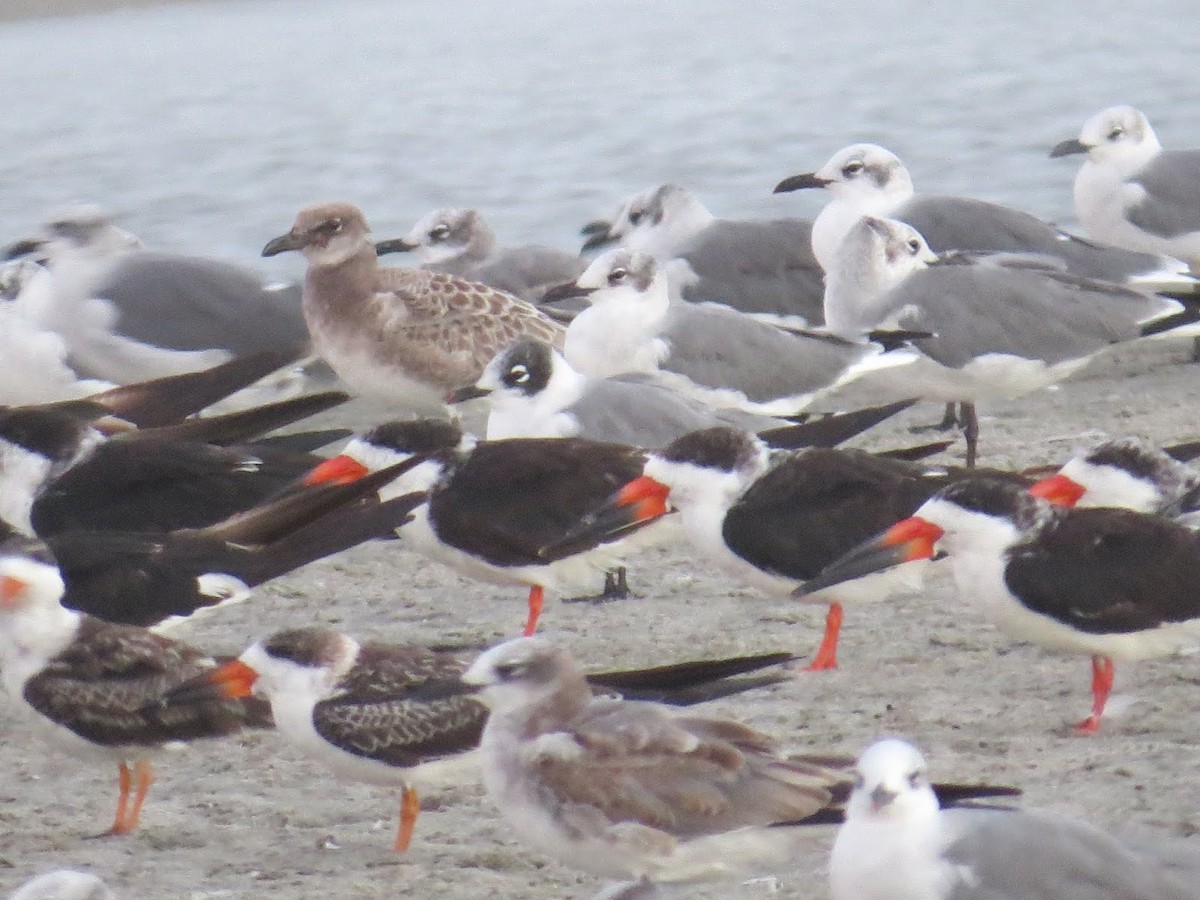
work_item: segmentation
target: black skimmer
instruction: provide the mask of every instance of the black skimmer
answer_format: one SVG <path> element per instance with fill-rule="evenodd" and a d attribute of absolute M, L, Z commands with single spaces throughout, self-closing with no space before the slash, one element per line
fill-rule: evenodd
<path fill-rule="evenodd" d="M 678 185 L 665 184 L 627 199 L 611 222 L 590 225 L 585 251 L 617 242 L 626 249 L 643 252 L 662 260 L 682 259 L 690 271 L 689 283 L 681 289 L 687 300 L 717 302 L 744 312 L 783 322 L 812 326 L 821 324 L 822 271 L 810 248 L 812 223 L 804 219 L 744 220 L 717 219 L 692 192 Z"/>
<path fill-rule="evenodd" d="M 987 616 L 1008 635 L 1052 650 L 1092 655 L 1092 713 L 1076 727 L 1081 733 L 1097 732 L 1113 682 L 1115 659 L 1130 660 L 1163 657 L 1200 643 L 1200 534 L 1165 517 L 1111 508 L 1073 509 L 1056 507 L 1015 484 L 988 478 L 970 478 L 951 485 L 925 501 L 914 514 L 842 557 L 799 591 L 825 589 L 842 581 L 942 552 L 948 555 L 960 595 L 979 605 Z"/>
<path fill-rule="evenodd" d="M 745 868 L 777 862 L 794 835 L 771 825 L 801 821 L 830 807 L 848 778 L 836 768 L 849 762 L 828 756 L 787 756 L 770 736 L 732 720 L 680 714 L 659 704 L 594 697 L 580 667 L 563 648 L 541 638 L 521 638 L 488 650 L 471 665 L 462 680 L 482 687 L 490 712 L 480 744 L 485 785 L 497 808 L 524 840 L 568 865 L 606 878 L 649 883 L 734 877 Z"/>
<path fill-rule="evenodd" d="M 1091 238 L 1109 241 L 1109 247 L 1076 237 L 1025 212 L 981 200 L 963 197 L 915 194 L 911 176 L 901 160 L 885 148 L 872 144 L 853 144 L 838 151 L 820 169 L 785 179 L 774 188 L 776 193 L 809 188 L 824 188 L 832 197 L 812 225 L 812 249 L 826 272 L 836 268 L 840 243 L 859 219 L 866 216 L 901 220 L 920 232 L 935 252 L 962 251 L 1038 254 L 1060 260 L 1067 271 L 1079 276 L 1124 284 L 1173 285 L 1186 288 L 1195 283 L 1185 265 L 1160 248 L 1148 253 L 1120 249 L 1124 244 L 1093 232 Z"/>
<path fill-rule="evenodd" d="M 565 359 L 585 376 L 606 377 L 631 373 L 656 374 L 673 387 L 718 408 L 736 408 L 762 415 L 795 416 L 831 388 L 871 372 L 911 362 L 915 355 L 907 349 L 886 354 L 883 343 L 849 340 L 826 334 L 786 331 L 719 303 L 693 303 L 679 297 L 671 264 L 663 264 L 650 254 L 618 249 L 599 256 L 580 277 L 547 293 L 545 303 L 567 298 L 585 297 L 590 305 L 571 320 L 563 348 Z"/>
<path fill-rule="evenodd" d="M 69 210 L 47 222 L 37 236 L 15 243 L 4 251 L 6 258 L 33 253 L 46 263 L 43 276 L 32 281 L 12 303 L 40 326 L 60 334 L 68 345 L 72 364 L 79 372 L 119 384 L 205 368 L 231 356 L 303 344 L 306 335 L 295 286 L 278 289 L 266 287 L 256 273 L 223 261 L 146 250 L 103 211 L 91 206 Z"/>
<path fill-rule="evenodd" d="M 1194 900 L 1198 895 L 1194 881 L 1200 866 L 1200 853 L 1189 843 L 1168 838 L 1120 840 L 1088 824 L 1048 814 L 995 806 L 944 809 L 929 782 L 925 760 L 917 748 L 899 739 L 886 739 L 869 746 L 856 764 L 855 785 L 831 854 L 829 869 L 832 900 L 1035 900 Z"/>
<path fill-rule="evenodd" d="M 474 209 L 442 208 L 429 213 L 416 222 L 404 238 L 376 242 L 377 255 L 395 252 L 414 252 L 422 268 L 444 272 L 509 293 L 529 302 L 536 302 L 547 288 L 573 279 L 583 271 L 587 263 L 578 255 L 546 246 L 534 245 L 500 247 L 494 232 L 481 213 Z"/>
<path fill-rule="evenodd" d="M 1057 473 L 1030 487 L 1030 492 L 1057 505 L 1088 507 L 1117 507 L 1145 513 L 1155 513 L 1187 522 L 1200 510 L 1200 472 L 1140 438 L 1125 438 L 1106 441 L 1068 461 Z"/>
<path fill-rule="evenodd" d="M 631 545 L 622 535 L 563 540 L 617 488 L 641 474 L 645 451 L 624 445 L 575 438 L 515 439 L 474 443 L 454 425 L 433 419 L 390 423 L 354 450 L 359 459 L 347 455 L 325 462 L 307 477 L 308 484 L 350 480 L 385 460 L 407 459 L 421 453 L 426 459 L 382 494 L 428 490 L 429 498 L 399 532 L 407 546 L 472 578 L 502 585 L 520 584 L 529 586 L 526 634 L 535 631 L 547 591 L 566 593 L 585 589 L 589 575 L 615 569 Z"/>
<path fill-rule="evenodd" d="M 152 533 L 72 530 L 46 538 L 46 545 L 65 583 L 64 606 L 116 623 L 163 629 L 200 612 L 246 599 L 255 587 L 307 564 L 372 539 L 394 538 L 395 530 L 406 522 L 410 511 L 424 500 L 424 493 L 394 494 L 382 503 L 372 493 L 382 485 L 392 483 L 419 460 L 410 460 L 348 484 L 308 487 L 263 504 L 208 527 Z M 0 528 L 0 544 L 17 536 Z"/>
<path fill-rule="evenodd" d="M 213 659 L 198 649 L 139 628 L 111 624 L 61 606 L 63 583 L 55 566 L 33 548 L 16 548 L 7 543 L 0 551 L 0 667 L 6 692 L 40 726 L 47 726 L 52 740 L 78 756 L 116 761 L 119 769 L 120 795 L 110 834 L 127 834 L 137 827 L 141 809 L 154 776 L 150 756 L 166 743 L 224 736 L 247 724 L 248 710 L 242 701 L 203 701 L 159 713 L 144 708 L 165 692 L 216 665 Z"/>
<path fill-rule="evenodd" d="M 642 472 L 589 516 L 571 536 L 594 539 L 600 533 L 619 533 L 626 525 L 659 516 L 669 507 L 677 510 L 685 533 L 703 557 L 768 594 L 791 595 L 797 586 L 819 574 L 828 564 L 896 519 L 896 511 L 914 511 L 931 495 L 963 474 L 965 470 L 920 466 L 855 450 L 817 449 L 773 453 L 755 436 L 729 428 L 714 428 L 687 435 L 648 456 Z M 869 580 L 820 595 L 831 602 L 824 637 L 810 668 L 816 670 L 835 668 L 843 601 L 879 600 L 896 591 L 916 587 L 909 570 L 899 579 Z"/>
<path fill-rule="evenodd" d="M 1111 345 L 1169 331 L 1182 335 L 1196 320 L 1196 309 L 1186 309 L 1175 300 L 1076 276 L 1030 257 L 980 256 L 958 253 L 936 258 L 918 231 L 903 222 L 867 216 L 851 226 L 827 275 L 826 324 L 832 333 L 851 339 L 882 327 L 912 334 L 911 345 L 921 352 L 918 360 L 890 377 L 906 396 L 963 403 L 968 465 L 974 465 L 978 435 L 977 400 L 1017 398 L 1066 378 Z M 897 388 L 874 376 L 869 383 L 882 391 Z"/>
<path fill-rule="evenodd" d="M 454 653 L 421 646 L 359 641 L 326 627 L 310 626 L 282 631 L 250 646 L 239 658 L 178 687 L 163 699 L 164 705 L 257 695 L 269 701 L 277 731 L 293 745 L 347 780 L 402 787 L 400 824 L 393 848 L 407 850 L 419 810 L 418 785 L 462 776 L 467 754 L 476 748 L 488 713 L 473 688 L 460 681 L 467 664 Z M 685 705 L 778 681 L 778 676 L 762 675 L 740 683 L 732 678 L 792 661 L 790 653 L 775 653 L 721 660 L 689 662 L 643 669 L 588 674 L 590 689 L 627 697 L 652 696 L 675 705 Z"/>
<path fill-rule="evenodd" d="M 529 304 L 509 294 L 447 274 L 418 269 L 380 267 L 365 216 L 351 204 L 335 203 L 302 209 L 290 231 L 266 244 L 263 256 L 299 250 L 308 262 L 303 299 L 304 314 L 315 349 L 355 393 L 419 405 L 439 405 L 446 392 L 475 383 L 484 366 L 499 350 L 521 336 L 531 336 L 561 345 L 564 329 Z"/>

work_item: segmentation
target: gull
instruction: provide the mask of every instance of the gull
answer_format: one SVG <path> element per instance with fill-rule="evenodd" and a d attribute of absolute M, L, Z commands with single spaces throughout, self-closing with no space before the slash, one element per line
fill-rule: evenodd
<path fill-rule="evenodd" d="M 379 267 L 367 221 L 360 210 L 348 203 L 331 203 L 302 209 L 289 232 L 269 242 L 261 252 L 268 257 L 287 251 L 300 251 L 308 262 L 303 297 L 304 316 L 316 350 L 354 392 L 370 397 L 420 407 L 439 406 L 445 393 L 474 383 L 491 357 L 518 337 L 530 336 L 561 345 L 564 329 L 515 296 L 455 276 L 420 269 Z"/>
<path fill-rule="evenodd" d="M 940 809 L 922 754 L 908 742 L 892 738 L 870 745 L 857 762 L 855 785 L 830 857 L 831 900 L 1194 900 L 1199 896 L 1200 850 L 1188 843 L 1166 840 L 1122 841 L 1086 823 L 1040 813 L 1000 808 Z"/>
<path fill-rule="evenodd" d="M 960 597 L 975 604 L 1007 635 L 1054 651 L 1086 654 L 1092 656 L 1092 713 L 1075 727 L 1084 734 L 1098 731 L 1114 677 L 1114 660 L 1161 658 L 1200 645 L 1200 533 L 1165 517 L 1112 508 L 1073 509 L 1054 506 L 1014 484 L 981 477 L 951 484 L 922 504 L 913 515 L 830 565 L 800 591 L 826 589 L 845 579 L 880 571 L 907 561 L 932 558 L 938 551 L 947 554 Z"/>
<path fill-rule="evenodd" d="M 255 274 L 225 261 L 149 251 L 96 206 L 68 209 L 46 222 L 36 236 L 9 245 L 6 257 L 35 253 L 43 263 L 44 271 L 27 282 L 12 303 L 35 325 L 63 336 L 74 368 L 85 376 L 123 383 L 205 368 L 237 355 L 300 345 L 307 340 L 295 289 L 268 289 Z"/>
<path fill-rule="evenodd" d="M 963 403 L 968 465 L 974 465 L 978 437 L 977 400 L 1016 398 L 1061 380 L 1081 369 L 1091 358 L 1113 344 L 1172 330 L 1183 334 L 1196 317 L 1175 300 L 1075 275 L 1027 256 L 954 253 L 937 257 L 917 230 L 904 222 L 865 216 L 852 225 L 828 274 L 825 306 L 827 329 L 848 340 L 874 329 L 899 329 L 914 336 L 910 342 L 923 358 L 899 371 L 897 388 L 904 396 Z M 887 386 L 878 378 L 873 381 L 882 391 Z"/>
<path fill-rule="evenodd" d="M 41 875 L 29 880 L 10 896 L 8 900 L 114 900 L 115 896 L 102 879 L 93 874 L 75 870 L 64 869 Z"/>
<path fill-rule="evenodd" d="M 832 196 L 812 225 L 812 250 L 826 273 L 836 266 L 840 243 L 857 220 L 867 215 L 904 221 L 921 233 L 936 252 L 957 250 L 1043 254 L 1058 259 L 1072 274 L 1126 284 L 1144 284 L 1155 288 L 1167 285 L 1190 291 L 1196 289 L 1184 263 L 1155 253 L 1141 253 L 1080 239 L 1025 212 L 973 198 L 939 195 L 915 196 L 911 175 L 897 156 L 876 144 L 854 144 L 840 150 L 817 171 L 787 178 L 775 187 L 776 193 L 807 188 L 825 188 Z"/>
<path fill-rule="evenodd" d="M 36 546 L 10 541 L 0 547 L 0 672 L 6 692 L 30 721 L 31 729 L 41 729 L 54 744 L 82 759 L 118 763 L 120 790 L 116 814 L 108 834 L 123 835 L 136 830 L 145 798 L 153 779 L 152 755 L 169 743 L 226 735 L 240 730 L 248 721 L 248 709 L 242 701 L 202 702 L 160 713 L 146 710 L 146 706 L 166 691 L 216 664 L 213 659 L 198 649 L 139 628 L 111 624 L 61 606 L 64 584 L 56 568 Z"/>
<path fill-rule="evenodd" d="M 576 278 L 587 263 L 577 255 L 540 245 L 499 247 L 494 232 L 479 211 L 472 209 L 442 208 L 429 213 L 417 221 L 405 238 L 376 242 L 376 254 L 415 251 L 421 267 L 451 274 L 507 292 L 527 301 L 536 302 L 548 287 Z"/>
<path fill-rule="evenodd" d="M 585 246 L 586 250 L 616 241 L 628 249 L 646 253 L 664 262 L 678 257 L 687 264 L 691 276 L 682 288 L 685 299 L 720 302 L 743 312 L 792 325 L 819 325 L 821 321 L 822 272 L 811 252 L 810 222 L 800 219 L 754 220 L 717 219 L 689 190 L 670 183 L 653 190 L 636 195 L 625 203 L 608 229 L 602 233 L 597 225 Z"/>
<path fill-rule="evenodd" d="M 671 265 L 662 265 L 651 254 L 616 248 L 596 258 L 578 280 L 548 291 L 544 303 L 575 297 L 586 297 L 590 305 L 571 321 L 562 350 L 567 362 L 585 375 L 602 378 L 629 373 L 655 373 L 665 382 L 718 408 L 736 408 L 762 415 L 789 416 L 798 414 L 826 391 L 871 372 L 909 364 L 917 357 L 911 352 L 884 353 L 882 344 L 860 339 L 786 331 L 719 303 L 690 303 L 673 290 Z"/>
<path fill-rule="evenodd" d="M 491 711 L 480 742 L 484 782 L 494 803 L 521 839 L 572 867 L 611 879 L 651 883 L 731 877 L 784 861 L 795 836 L 790 829 L 769 826 L 813 817 L 832 805 L 835 791 L 846 783 L 831 756 L 788 756 L 771 737 L 733 720 L 679 714 L 659 704 L 593 697 L 580 667 L 562 647 L 539 637 L 506 642 L 481 654 L 462 679 L 483 688 L 482 696 Z"/>
<path fill-rule="evenodd" d="M 1144 113 L 1131 106 L 1116 106 L 1098 112 L 1085 122 L 1077 138 L 1062 141 L 1051 150 L 1052 158 L 1081 153 L 1087 155 L 1074 181 L 1074 205 L 1077 218 L 1091 238 L 1131 250 L 1174 256 L 1200 268 L 1200 150 L 1165 151 Z"/>

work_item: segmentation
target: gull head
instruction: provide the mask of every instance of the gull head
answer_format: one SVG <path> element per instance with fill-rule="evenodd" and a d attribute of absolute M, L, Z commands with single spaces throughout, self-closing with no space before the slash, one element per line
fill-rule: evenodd
<path fill-rule="evenodd" d="M 909 172 L 897 156 L 881 146 L 867 143 L 860 143 L 847 146 L 838 151 L 818 170 L 787 178 L 776 186 L 775 192 L 785 192 L 807 188 L 824 188 L 837 200 L 850 203 L 865 213 L 888 215 L 913 195 L 913 185 Z"/>
<path fill-rule="evenodd" d="M 860 756 L 855 767 L 853 791 L 846 812 L 847 822 L 864 820 L 909 821 L 936 816 L 939 808 L 937 799 L 928 780 L 926 764 L 923 756 L 914 746 L 900 739 L 889 738 L 874 743 Z"/>
<path fill-rule="evenodd" d="M 580 251 L 586 253 L 603 248 L 621 240 L 641 224 L 646 215 L 650 203 L 657 189 L 649 188 L 632 195 L 621 202 L 610 219 L 591 221 L 580 230 L 585 239 Z"/>
<path fill-rule="evenodd" d="M 365 248 L 369 248 L 374 256 L 374 246 L 371 240 L 370 230 L 364 215 L 358 208 L 348 203 L 336 202 L 312 206 L 300 211 L 288 232 L 270 241 L 262 250 L 262 256 L 268 257 L 289 251 L 300 251 L 311 266 L 320 267 L 340 265 L 359 254 Z"/>
<path fill-rule="evenodd" d="M 550 640 L 539 636 L 511 640 L 486 651 L 477 658 L 462 677 L 465 683 L 481 687 L 483 699 L 495 715 L 537 704 L 553 697 L 565 687 L 587 686 L 582 671 L 566 650 Z"/>
<path fill-rule="evenodd" d="M 1161 145 L 1146 116 L 1133 106 L 1121 105 L 1108 108 L 1097 113 L 1085 122 L 1077 138 L 1063 141 L 1053 147 L 1049 155 L 1056 157 L 1085 153 L 1090 161 L 1098 164 L 1114 166 L 1126 174 L 1133 174 L 1161 151 Z"/>
<path fill-rule="evenodd" d="M 592 304 L 633 299 L 640 300 L 653 289 L 660 288 L 664 298 L 666 293 L 666 279 L 652 255 L 619 248 L 607 252 L 596 258 L 578 278 L 575 283 L 578 296 L 586 296 Z"/>
<path fill-rule="evenodd" d="M 674 258 L 691 239 L 714 221 L 714 216 L 693 193 L 680 185 L 667 183 L 654 190 L 647 200 L 635 225 L 621 237 L 624 246 L 645 252 L 662 259 Z"/>
<path fill-rule="evenodd" d="M 77 204 L 57 210 L 42 223 L 38 235 L 15 243 L 6 248 L 3 253 L 5 259 L 30 257 L 52 263 L 67 256 L 101 259 L 117 256 L 144 247 L 136 236 L 116 226 L 112 213 L 95 204 Z"/>
<path fill-rule="evenodd" d="M 925 268 L 937 259 L 923 237 L 915 228 L 901 221 L 865 215 L 851 227 L 839 246 L 835 265 L 831 267 L 828 277 L 830 293 L 840 292 L 852 285 L 857 296 L 867 299 L 878 298 L 916 272 Z"/>
<path fill-rule="evenodd" d="M 416 222 L 404 239 L 381 242 L 376 248 L 381 252 L 415 250 L 421 265 L 434 265 L 465 257 L 483 261 L 495 247 L 494 234 L 481 214 L 473 209 L 442 208 L 429 213 Z"/>

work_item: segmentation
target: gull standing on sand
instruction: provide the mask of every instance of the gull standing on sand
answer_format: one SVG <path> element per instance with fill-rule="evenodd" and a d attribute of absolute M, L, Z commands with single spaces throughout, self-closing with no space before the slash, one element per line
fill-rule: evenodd
<path fill-rule="evenodd" d="M 981 200 L 954 196 L 916 195 L 910 174 L 897 155 L 875 144 L 853 144 L 838 151 L 819 170 L 785 179 L 774 188 L 776 193 L 808 188 L 824 188 L 832 197 L 814 221 L 812 231 L 813 252 L 827 273 L 836 266 L 839 246 L 853 225 L 863 216 L 887 217 L 905 222 L 921 233 L 935 252 L 958 250 L 985 252 L 1039 253 L 1058 258 L 1072 274 L 1126 284 L 1172 285 L 1185 289 L 1196 282 L 1187 277 L 1187 267 L 1176 260 L 1160 256 L 1161 249 L 1145 254 L 1084 241 L 1025 212 Z"/>
<path fill-rule="evenodd" d="M 1200 150 L 1165 151 L 1145 115 L 1131 106 L 1115 106 L 1097 113 L 1085 122 L 1077 138 L 1062 141 L 1051 150 L 1052 158 L 1084 153 L 1086 157 L 1074 181 L 1074 206 L 1077 219 L 1092 238 L 1132 250 L 1171 255 L 1200 268 Z"/>
<path fill-rule="evenodd" d="M 811 251 L 811 224 L 806 220 L 790 218 L 771 220 L 741 220 L 717 219 L 690 190 L 668 183 L 652 191 L 638 194 L 626 201 L 607 230 L 601 230 L 596 222 L 586 228 L 593 229 L 584 249 L 592 249 L 618 240 L 625 249 L 646 253 L 664 262 L 678 257 L 687 263 L 691 276 L 681 283 L 685 299 L 720 302 L 743 312 L 794 325 L 816 326 L 821 322 L 822 271 Z"/>
<path fill-rule="evenodd" d="M 346 203 L 331 203 L 302 209 L 289 232 L 269 242 L 262 251 L 264 256 L 299 250 L 308 262 L 303 295 L 304 316 L 316 350 L 355 393 L 417 407 L 439 407 L 446 392 L 473 384 L 493 355 L 519 337 L 530 336 L 562 346 L 564 329 L 515 296 L 447 274 L 418 269 L 380 267 L 366 219 L 358 208 Z"/>
<path fill-rule="evenodd" d="M 795 830 L 769 826 L 806 819 L 828 809 L 844 779 L 829 756 L 786 756 L 771 737 L 733 720 L 678 713 L 660 704 L 594 697 L 578 664 L 564 649 L 544 639 L 526 638 L 507 642 L 482 654 L 464 675 L 465 682 L 481 686 L 491 712 L 481 740 L 484 782 L 493 801 L 521 839 L 576 869 L 629 883 L 629 891 L 651 891 L 650 884 L 730 878 L 785 862 L 795 848 Z"/>
<path fill-rule="evenodd" d="M 1085 823 L 1044 814 L 1000 808 L 942 809 L 928 779 L 925 760 L 915 747 L 898 739 L 887 739 L 871 745 L 857 762 L 855 786 L 830 857 L 831 900 L 1196 900 L 1200 895 L 1200 847 L 1169 839 L 1122 841 Z"/>
<path fill-rule="evenodd" d="M 978 437 L 977 400 L 1016 398 L 1068 377 L 1108 346 L 1193 323 L 1179 302 L 1105 282 L 1079 277 L 1029 256 L 953 254 L 935 257 L 920 233 L 904 222 L 867 216 L 851 227 L 827 276 L 825 312 L 828 330 L 849 340 L 876 328 L 896 328 L 914 335 L 912 342 L 924 358 L 900 371 L 903 382 L 893 387 L 900 395 L 963 403 L 968 466 L 975 463 Z"/>
<path fill-rule="evenodd" d="M 583 270 L 587 262 L 578 255 L 539 245 L 500 247 L 493 231 L 481 213 L 473 209 L 444 208 L 431 212 L 417 221 L 405 238 L 376 242 L 376 250 L 379 255 L 395 252 L 415 251 L 421 267 L 454 275 L 510 293 L 530 302 L 536 302 L 548 287 L 576 278 Z"/>

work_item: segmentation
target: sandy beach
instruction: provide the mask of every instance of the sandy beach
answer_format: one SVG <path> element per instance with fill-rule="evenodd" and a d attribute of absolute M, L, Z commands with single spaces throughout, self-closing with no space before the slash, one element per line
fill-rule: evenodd
<path fill-rule="evenodd" d="M 413 847 L 403 857 L 390 852 L 399 796 L 388 790 L 336 781 L 267 732 L 163 754 L 139 833 L 124 839 L 88 839 L 109 824 L 117 790 L 114 765 L 83 765 L 48 748 L 0 706 L 5 777 L 0 815 L 7 836 L 0 851 L 0 891 L 46 869 L 76 865 L 103 875 L 122 898 L 325 897 L 587 898 L 601 883 L 526 850 L 476 784 L 462 784 L 426 796 Z M 946 572 L 934 570 L 922 595 L 886 605 L 847 608 L 838 672 L 798 675 L 775 687 L 712 704 L 712 712 L 732 715 L 779 736 L 796 748 L 855 753 L 880 734 L 906 735 L 925 749 L 934 777 L 1013 784 L 1025 789 L 1024 805 L 1088 819 L 1101 827 L 1191 837 L 1200 829 L 1200 783 L 1195 778 L 1196 712 L 1199 675 L 1195 656 L 1118 668 L 1117 695 L 1099 736 L 1078 738 L 1069 727 L 1088 712 L 1090 668 L 1086 657 L 1059 657 L 1013 643 L 984 623 L 968 600 L 956 598 Z M 316 620 L 363 637 L 446 643 L 490 643 L 515 634 L 524 618 L 523 592 L 473 584 L 396 546 L 365 547 L 272 584 L 248 602 L 187 626 L 178 635 L 213 651 L 237 652 L 249 637 Z M 601 606 L 548 604 L 542 625 L 593 666 L 625 666 L 782 648 L 808 655 L 818 641 L 825 609 L 762 596 L 697 563 L 684 547 L 638 557 L 630 578 L 639 598 Z M 1022 401 L 983 409 L 983 463 L 1022 466 L 1063 460 L 1080 442 L 1101 429 L 1141 434 L 1164 443 L 1198 436 L 1194 407 L 1200 368 L 1186 363 L 1187 345 L 1160 341 L 1112 353 L 1077 381 Z M 792 864 L 749 883 L 679 887 L 669 896 L 707 898 L 818 898 L 827 896 L 824 869 L 833 831 L 816 828 L 799 836 Z M 879 448 L 914 443 L 906 427 L 938 415 L 926 404 L 859 443 Z"/>

